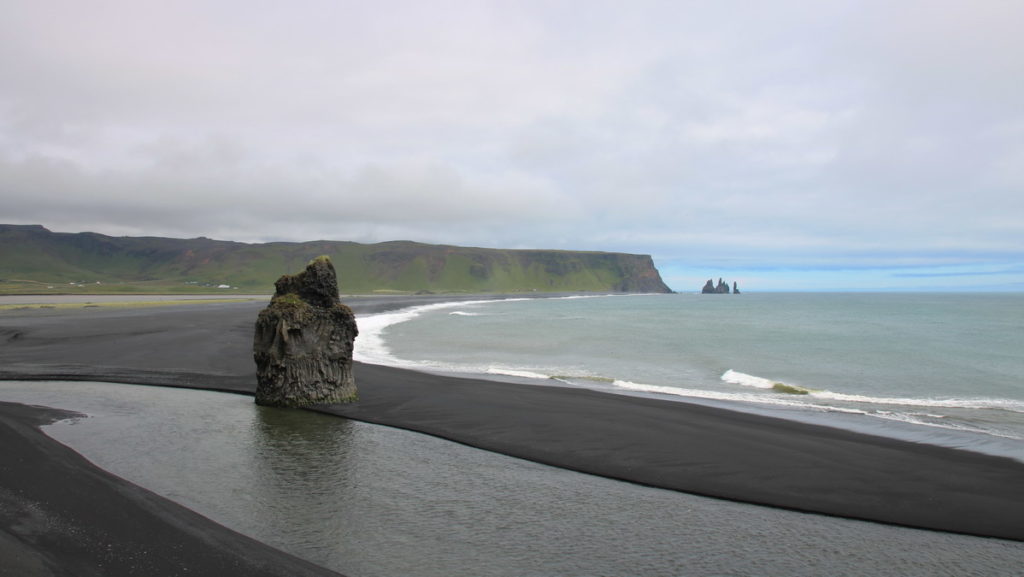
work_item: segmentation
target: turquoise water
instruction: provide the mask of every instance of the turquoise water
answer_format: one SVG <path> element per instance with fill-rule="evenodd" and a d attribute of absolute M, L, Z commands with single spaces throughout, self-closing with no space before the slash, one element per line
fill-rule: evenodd
<path fill-rule="evenodd" d="M 512 376 L 542 383 L 589 387 L 627 394 L 651 394 L 682 400 L 717 403 L 732 407 L 982 450 L 1024 458 L 1024 294 L 747 294 L 739 295 L 655 295 L 449 303 L 363 318 L 356 353 L 363 360 L 440 371 Z"/>
<path fill-rule="evenodd" d="M 916 576 L 1018 576 L 1024 563 L 1023 543 L 910 529 L 717 500 L 620 482 L 528 462 L 414 433 L 303 411 L 257 407 L 251 397 L 210 392 L 99 383 L 0 382 L 0 400 L 56 406 L 90 415 L 45 427 L 45 431 L 102 467 L 259 540 L 352 577 L 649 576 Z"/>

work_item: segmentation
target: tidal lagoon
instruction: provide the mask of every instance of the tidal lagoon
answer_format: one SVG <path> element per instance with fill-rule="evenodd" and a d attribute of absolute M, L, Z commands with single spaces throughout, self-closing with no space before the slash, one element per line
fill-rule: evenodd
<path fill-rule="evenodd" d="M 97 383 L 1 382 L 0 399 L 73 409 L 90 416 L 45 427 L 46 432 L 106 469 L 195 510 L 220 523 L 290 553 L 351 576 L 676 575 L 1014 575 L 1024 563 L 1024 543 L 903 528 L 712 499 L 631 484 L 532 463 L 406 431 L 302 411 L 257 407 L 250 397 L 211 392 Z"/>
<path fill-rule="evenodd" d="M 742 295 L 641 296 L 468 302 L 468 298 L 354 299 L 361 331 L 356 343 L 361 402 L 325 409 L 363 422 L 304 411 L 258 408 L 253 403 L 252 328 L 262 302 L 179 305 L 141 309 L 10 310 L 0 315 L 0 377 L 0 400 L 59 407 L 91 415 L 46 429 L 106 469 L 272 546 L 349 575 L 484 575 L 923 574 L 1013 574 L 1023 559 L 1021 502 L 1017 417 L 1014 294 L 973 301 L 957 296 L 860 299 L 839 308 L 824 295 Z M 1015 540 L 972 537 L 744 504 L 775 495 L 791 508 L 822 507 L 919 526 L 937 523 L 954 531 L 1004 534 Z M 694 483 L 710 492 L 728 487 L 733 500 L 713 499 L 573 472 L 571 468 L 663 486 Z M 533 460 L 522 460 L 371 422 L 418 430 Z M 230 391 L 243 394 L 144 387 L 137 383 Z M 803 395 L 774 390 L 774 382 L 807 389 Z M 911 358 L 932 350 L 928 363 L 887 362 Z M 412 366 L 432 374 L 365 362 Z M 945 366 L 965 370 L 943 379 Z M 127 384 L 89 383 L 113 379 Z"/>

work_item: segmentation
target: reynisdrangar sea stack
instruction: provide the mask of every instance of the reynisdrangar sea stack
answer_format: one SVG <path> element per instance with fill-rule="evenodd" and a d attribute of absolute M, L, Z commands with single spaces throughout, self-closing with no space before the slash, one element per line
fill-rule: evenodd
<path fill-rule="evenodd" d="M 350 308 L 340 302 L 335 268 L 328 257 L 322 256 L 311 261 L 303 272 L 293 275 L 283 275 L 275 284 L 276 291 L 269 305 L 261 311 L 256 321 L 253 350 L 257 371 L 256 403 L 261 405 L 287 407 L 350 402 L 358 399 L 352 364 L 354 340 L 358 333 L 355 317 Z"/>

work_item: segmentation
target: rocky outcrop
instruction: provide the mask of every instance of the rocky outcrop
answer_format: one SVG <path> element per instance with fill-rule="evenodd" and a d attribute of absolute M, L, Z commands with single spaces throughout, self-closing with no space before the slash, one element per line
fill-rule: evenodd
<path fill-rule="evenodd" d="M 733 288 L 731 292 L 729 286 L 722 278 L 718 278 L 717 286 L 712 279 L 708 279 L 701 291 L 702 294 L 731 294 L 729 293 L 740 294 L 740 292 L 735 281 L 733 283 Z"/>
<path fill-rule="evenodd" d="M 269 305 L 261 311 L 256 321 L 253 352 L 257 370 L 256 403 L 263 405 L 293 407 L 317 404 L 350 402 L 358 398 L 352 367 L 353 342 L 358 333 L 354 315 L 348 307 L 340 302 L 335 268 L 328 257 L 319 257 L 309 263 L 305 270 L 295 275 L 284 275 L 275 284 L 276 292 Z"/>
<path fill-rule="evenodd" d="M 663 281 L 658 270 L 655 266 L 652 257 L 648 255 L 636 255 L 611 253 L 614 264 L 607 269 L 617 272 L 621 280 L 611 288 L 619 292 L 646 293 L 671 293 L 672 291 Z M 593 270 L 599 270 L 595 266 Z"/>

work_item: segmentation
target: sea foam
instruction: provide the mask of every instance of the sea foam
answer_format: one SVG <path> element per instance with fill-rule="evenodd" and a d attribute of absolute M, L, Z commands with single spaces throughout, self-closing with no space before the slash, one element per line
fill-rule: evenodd
<path fill-rule="evenodd" d="M 835 392 L 826 390 L 805 389 L 801 386 L 747 374 L 729 369 L 720 377 L 723 382 L 761 389 L 776 389 L 779 384 L 789 387 L 795 387 L 807 391 L 808 396 L 818 399 L 872 405 L 881 405 L 932 408 L 965 409 L 993 409 L 1024 413 L 1024 402 L 1007 399 L 975 398 L 928 398 L 882 397 Z"/>
<path fill-rule="evenodd" d="M 461 307 L 494 301 L 481 300 L 477 301 L 460 301 L 437 303 L 412 307 L 395 311 L 364 316 L 357 316 L 359 335 L 356 341 L 353 357 L 356 361 L 394 366 L 412 367 L 420 364 L 395 357 L 386 343 L 383 334 L 388 327 L 414 319 L 429 311 Z"/>
<path fill-rule="evenodd" d="M 867 414 L 862 410 L 826 405 L 822 405 L 798 401 L 791 395 L 768 396 L 752 393 L 736 393 L 708 390 L 646 384 L 619 380 L 615 380 L 613 386 L 623 390 L 691 398 L 767 405 L 802 408 L 830 412 L 838 412 L 856 414 Z"/>
<path fill-rule="evenodd" d="M 535 371 L 491 366 L 486 368 L 483 372 L 487 374 L 517 377 L 531 379 L 540 379 L 547 380 L 552 378 L 550 375 L 539 373 Z"/>
<path fill-rule="evenodd" d="M 461 308 L 475 305 L 516 302 L 533 300 L 529 298 L 506 298 L 498 299 L 463 300 L 420 305 L 394 311 L 363 316 L 357 316 L 359 335 L 356 341 L 353 357 L 357 361 L 410 368 L 438 369 L 451 370 L 457 372 L 466 372 L 467 368 L 440 367 L 433 363 L 412 361 L 396 357 L 386 343 L 383 334 L 388 327 L 410 321 L 430 311 Z M 448 313 L 454 316 L 477 316 L 482 313 L 458 310 Z M 558 299 L 587 298 L 593 297 L 566 296 L 568 297 L 552 297 Z"/>
<path fill-rule="evenodd" d="M 1009 398 L 1020 384 L 1012 361 L 989 370 L 973 364 L 958 372 L 958 352 L 941 349 L 941 339 L 933 361 L 907 364 L 907 359 L 886 356 L 903 345 L 886 341 L 887 333 L 875 334 L 873 326 L 836 329 L 835 336 L 861 348 L 855 358 L 808 346 L 807 333 L 833 334 L 834 323 L 816 319 L 807 330 L 770 338 L 759 332 L 764 326 L 784 331 L 789 315 L 774 315 L 776 301 L 798 312 L 822 303 L 778 297 L 758 301 L 751 297 L 727 310 L 734 323 L 752 318 L 750 341 L 765 344 L 763 350 L 750 351 L 742 337 L 735 346 L 694 342 L 689 335 L 701 332 L 701 327 L 718 327 L 723 312 L 710 302 L 677 295 L 601 302 L 597 296 L 568 296 L 565 307 L 545 304 L 503 308 L 497 299 L 440 303 L 358 319 L 361 333 L 356 342 L 356 359 L 435 372 L 470 374 L 600 390 L 611 393 L 651 396 L 726 406 L 794 418 L 805 412 L 812 421 L 832 422 L 825 413 L 837 413 L 834 422 L 890 430 L 892 420 L 930 428 L 924 435 L 938 434 L 933 427 L 1019 439 L 1024 428 L 1024 399 Z M 446 332 L 456 331 L 466 354 L 445 354 L 446 361 L 402 359 L 402 348 L 389 349 L 388 327 L 412 320 L 437 308 L 447 320 L 437 319 Z M 885 321 L 877 309 L 895 298 L 871 298 L 872 308 L 864 308 L 861 301 L 828 297 L 829 311 Z M 733 363 L 749 356 L 751 366 L 774 367 L 743 372 L 743 367 Z M 799 357 L 799 365 L 785 362 L 794 350 L 814 353 Z M 506 321 L 491 317 L 506 316 L 509 329 L 507 347 L 501 332 Z M 855 359 L 876 357 L 881 361 L 864 365 Z M 972 322 L 973 317 L 960 315 L 949 322 Z M 912 343 L 923 343 L 929 335 L 922 331 Z M 1012 350 L 1002 348 L 1002 355 L 1013 357 Z M 980 375 L 974 384 L 969 370 Z M 958 309 L 950 306 L 931 314 Z M 818 376 L 806 377 L 798 369 Z"/>

